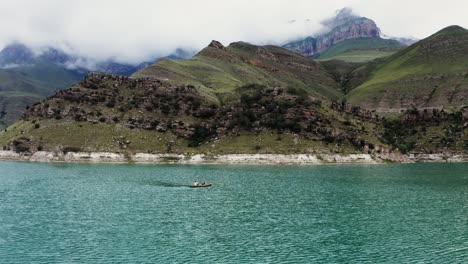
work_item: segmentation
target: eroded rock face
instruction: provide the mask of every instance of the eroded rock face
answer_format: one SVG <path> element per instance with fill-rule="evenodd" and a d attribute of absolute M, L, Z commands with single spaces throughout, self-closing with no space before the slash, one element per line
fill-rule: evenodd
<path fill-rule="evenodd" d="M 336 44 L 345 40 L 361 38 L 380 38 L 380 30 L 373 20 L 363 17 L 350 17 L 346 20 L 340 22 L 342 23 L 334 23 L 330 24 L 331 28 L 330 31 L 325 34 L 314 37 L 309 37 L 303 40 L 287 44 L 283 47 L 299 53 L 305 56 L 312 56 L 331 47 Z"/>
<path fill-rule="evenodd" d="M 320 52 L 330 47 L 335 44 L 348 39 L 365 38 L 375 38 L 380 37 L 380 31 L 375 22 L 372 20 L 365 18 L 360 18 L 345 24 L 337 27 L 327 34 L 317 38 L 316 47 L 316 52 Z"/>

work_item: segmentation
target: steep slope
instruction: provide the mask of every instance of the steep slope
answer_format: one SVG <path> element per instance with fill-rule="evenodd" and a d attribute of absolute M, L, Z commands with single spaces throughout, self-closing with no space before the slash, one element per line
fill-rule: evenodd
<path fill-rule="evenodd" d="M 408 47 L 381 61 L 363 66 L 350 75 L 365 76 L 364 82 L 350 92 L 346 97 L 351 103 L 382 111 L 386 111 L 394 109 L 416 107 L 420 108 L 427 107 L 458 107 L 468 104 L 468 30 L 457 26 L 452 26 L 442 30 L 431 36 Z"/>
<path fill-rule="evenodd" d="M 204 49 L 191 59 L 175 61 L 166 59 L 160 60 L 156 63 L 135 73 L 132 77 L 138 78 L 145 77 L 156 77 L 174 84 L 192 84 L 214 100 L 218 97 L 224 100 L 232 95 L 239 87 L 253 83 L 285 88 L 292 87 L 302 90 L 318 98 L 333 99 L 340 97 L 339 86 L 320 64 L 298 54 L 279 47 L 271 46 L 257 46 L 242 42 L 233 43 L 226 47 L 214 40 L 208 47 Z"/>

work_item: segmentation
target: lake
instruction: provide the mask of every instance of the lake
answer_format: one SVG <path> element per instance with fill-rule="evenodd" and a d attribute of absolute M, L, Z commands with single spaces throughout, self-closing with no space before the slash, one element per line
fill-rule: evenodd
<path fill-rule="evenodd" d="M 363 263 L 468 263 L 468 164 L 400 164 L 378 165 L 283 166 L 230 166 L 226 165 L 200 166 L 166 165 L 80 164 L 49 164 L 0 162 L 0 263 Z M 212 188 L 188 188 L 195 179 L 214 183 Z"/>

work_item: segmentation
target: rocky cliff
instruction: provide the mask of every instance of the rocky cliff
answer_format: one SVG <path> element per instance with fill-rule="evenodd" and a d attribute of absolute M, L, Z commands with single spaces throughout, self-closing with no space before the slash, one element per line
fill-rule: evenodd
<path fill-rule="evenodd" d="M 335 18 L 327 20 L 322 23 L 326 29 L 325 33 L 312 37 L 286 44 L 284 47 L 302 54 L 306 56 L 313 56 L 318 53 L 325 50 L 342 41 L 350 39 L 365 38 L 380 38 L 380 30 L 374 21 L 367 18 L 354 15 L 350 10 L 345 8 L 338 12 Z"/>
<path fill-rule="evenodd" d="M 345 24 L 339 26 L 335 28 L 327 34 L 318 37 L 316 43 L 316 51 L 320 52 L 343 40 L 361 38 L 375 38 L 380 37 L 380 31 L 375 22 L 372 20 L 363 17 L 351 21 Z"/>

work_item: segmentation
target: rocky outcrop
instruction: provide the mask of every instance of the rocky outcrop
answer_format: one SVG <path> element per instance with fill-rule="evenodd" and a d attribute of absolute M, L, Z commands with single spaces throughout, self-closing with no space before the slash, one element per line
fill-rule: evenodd
<path fill-rule="evenodd" d="M 211 47 L 219 49 L 223 49 L 225 48 L 219 41 L 213 40 L 212 41 L 208 46 Z"/>
<path fill-rule="evenodd" d="M 371 111 L 364 108 L 358 106 L 354 106 L 349 103 L 345 102 L 344 101 L 340 103 L 336 101 L 332 101 L 331 108 L 339 112 L 348 114 L 352 115 L 369 120 L 370 120 L 374 117 L 374 113 Z"/>

